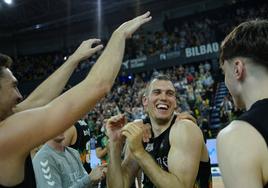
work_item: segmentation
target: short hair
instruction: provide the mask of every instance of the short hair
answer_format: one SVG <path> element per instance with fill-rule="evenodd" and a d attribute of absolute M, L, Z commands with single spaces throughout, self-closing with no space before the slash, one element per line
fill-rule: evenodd
<path fill-rule="evenodd" d="M 0 53 L 0 77 L 2 77 L 3 72 L 3 68 L 10 68 L 13 62 L 11 58 L 8 56 Z"/>
<path fill-rule="evenodd" d="M 173 85 L 173 83 L 169 76 L 167 75 L 162 74 L 158 74 L 154 76 L 153 76 L 149 82 L 147 83 L 146 88 L 144 92 L 144 96 L 148 96 L 151 83 L 155 80 L 159 80 L 170 81 Z"/>
<path fill-rule="evenodd" d="M 220 52 L 220 64 L 223 64 L 225 60 L 229 60 L 238 57 L 243 57 L 248 58 L 254 62 L 259 64 L 268 68 L 268 20 L 263 20 L 257 19 L 255 20 L 247 21 L 240 24 L 236 27 L 226 36 L 221 45 Z"/>

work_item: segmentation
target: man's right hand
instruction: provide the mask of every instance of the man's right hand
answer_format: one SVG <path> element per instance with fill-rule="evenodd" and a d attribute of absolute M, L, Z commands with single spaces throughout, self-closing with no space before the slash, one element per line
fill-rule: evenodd
<path fill-rule="evenodd" d="M 109 137 L 109 141 L 112 142 L 123 141 L 123 137 L 121 133 L 121 128 L 125 125 L 126 121 L 124 114 L 119 114 L 115 116 L 113 116 L 110 118 L 108 120 L 106 124 L 107 136 Z"/>
<path fill-rule="evenodd" d="M 150 21 L 153 18 L 150 16 L 150 12 L 149 11 L 144 14 L 133 19 L 126 22 L 121 25 L 120 26 L 120 27 L 116 29 L 115 33 L 121 33 L 126 38 L 131 38 L 132 34 L 142 25 Z"/>
<path fill-rule="evenodd" d="M 92 170 L 89 175 L 90 179 L 91 179 L 91 183 L 94 184 L 101 180 L 105 178 L 107 171 L 107 164 L 105 165 L 97 166 L 96 168 L 92 169 Z"/>

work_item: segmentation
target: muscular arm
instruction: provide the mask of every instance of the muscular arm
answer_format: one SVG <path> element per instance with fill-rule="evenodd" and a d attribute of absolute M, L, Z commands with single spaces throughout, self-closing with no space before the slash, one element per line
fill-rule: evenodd
<path fill-rule="evenodd" d="M 0 123 L 0 147 L 1 153 L 0 158 L 8 158 L 12 156 L 21 156 L 25 157 L 30 151 L 33 148 L 56 136 L 61 133 L 72 125 L 85 114 L 94 107 L 97 102 L 109 92 L 119 71 L 122 61 L 125 45 L 125 40 L 143 24 L 150 21 L 149 12 L 143 15 L 122 24 L 112 35 L 104 51 L 92 68 L 90 72 L 84 80 L 74 87 L 52 101 L 43 107 L 35 108 L 16 113 Z M 82 42 L 79 48 L 85 53 L 86 49 L 90 47 L 90 40 Z"/>
<path fill-rule="evenodd" d="M 101 49 L 103 47 L 100 45 L 95 48 L 90 49 L 88 53 L 84 54 L 79 51 L 77 51 L 72 55 L 71 55 L 65 63 L 61 66 L 50 76 L 40 85 L 22 102 L 17 105 L 14 110 L 16 112 L 22 111 L 28 109 L 42 106 L 47 104 L 61 93 L 63 89 L 70 77 L 73 72 L 81 60 L 82 60 L 89 57 L 97 51 Z M 99 39 L 95 39 L 91 41 L 94 43 L 99 42 Z"/>
<path fill-rule="evenodd" d="M 168 156 L 168 166 L 169 172 L 162 170 L 152 157 L 146 152 L 142 152 L 135 154 L 135 158 L 140 166 L 146 174 L 156 187 L 161 188 L 169 187 L 170 188 L 192 188 L 194 184 L 198 171 L 201 153 L 202 149 L 203 140 L 202 134 L 200 130 L 192 121 L 187 120 L 183 120 L 178 122 L 171 128 L 170 135 L 170 143 L 171 147 Z"/>
<path fill-rule="evenodd" d="M 24 153 L 24 154 L 28 153 L 31 149 L 59 134 L 72 125 L 95 105 L 110 89 L 119 70 L 122 60 L 125 43 L 125 39 L 123 35 L 119 33 L 114 33 L 109 42 L 105 50 L 86 78 L 79 84 L 63 94 L 45 106 L 24 111 L 11 116 L 1 123 L 0 140 L 0 147 L 3 152 L 9 155 L 13 153 L 17 155 Z"/>
<path fill-rule="evenodd" d="M 267 147 L 265 142 L 259 133 L 251 126 L 247 123 L 242 121 L 233 121 L 232 123 L 220 132 L 217 138 L 217 149 L 219 164 L 225 186 L 227 188 L 234 188 L 238 187 L 249 188 L 259 188 L 263 187 L 262 174 L 261 166 L 262 156 L 265 156 L 264 151 L 268 152 L 267 151 Z"/>
<path fill-rule="evenodd" d="M 0 166 L 6 166 L 1 170 L 9 170 L 9 175 L 4 174 L 0 178 L 7 182 L 5 185 L 14 185 L 22 180 L 23 175 L 24 163 L 27 155 L 30 153 L 31 149 L 58 135 L 75 123 L 79 119 L 90 110 L 94 107 L 97 102 L 109 92 L 118 73 L 121 65 L 125 46 L 125 39 L 130 36 L 143 24 L 150 21 L 149 13 L 146 14 L 124 23 L 114 32 L 104 51 L 85 79 L 77 85 L 52 101 L 46 105 L 41 107 L 31 109 L 16 113 L 0 123 L 0 149 L 1 153 L 0 158 Z M 89 47 L 89 41 L 84 41 L 80 47 Z M 17 164 L 13 166 L 13 170 L 10 170 L 9 163 Z M 15 176 L 17 179 L 13 180 Z"/>
<path fill-rule="evenodd" d="M 72 145 L 76 142 L 77 138 L 77 132 L 75 126 L 73 126 L 71 127 L 64 132 L 64 136 L 65 136 L 63 143 L 63 145 L 67 146 L 71 146 Z"/>

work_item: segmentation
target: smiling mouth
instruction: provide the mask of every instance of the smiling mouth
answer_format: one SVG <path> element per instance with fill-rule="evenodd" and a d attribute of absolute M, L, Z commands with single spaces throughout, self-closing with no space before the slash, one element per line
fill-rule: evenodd
<path fill-rule="evenodd" d="M 157 104 L 156 107 L 157 109 L 162 111 L 163 109 L 165 111 L 169 109 L 169 106 L 165 104 Z"/>

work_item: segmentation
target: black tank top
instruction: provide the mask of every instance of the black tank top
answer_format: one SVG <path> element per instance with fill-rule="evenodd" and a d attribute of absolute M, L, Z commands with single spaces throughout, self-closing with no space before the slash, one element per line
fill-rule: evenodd
<path fill-rule="evenodd" d="M 76 142 L 73 145 L 69 146 L 76 150 L 79 152 L 81 159 L 81 160 L 86 171 L 89 173 L 91 172 L 91 168 L 89 158 L 89 156 L 86 156 L 90 154 L 90 137 L 91 139 L 90 132 L 90 127 L 89 129 L 88 125 L 83 125 L 83 123 L 78 123 L 81 121 L 78 121 L 75 125 L 75 126 L 77 133 L 77 138 Z"/>
<path fill-rule="evenodd" d="M 157 137 L 155 138 L 151 138 L 149 142 L 144 144 L 144 147 L 147 152 L 153 157 L 158 165 L 164 170 L 168 172 L 168 154 L 170 149 L 169 136 L 170 131 L 172 126 L 175 122 L 176 118 L 176 116 L 174 116 L 170 126 L 162 133 Z M 194 187 L 197 188 L 207 188 L 212 187 L 212 179 L 210 167 L 210 161 L 206 162 L 200 162 L 198 174 L 196 180 Z M 144 174 L 144 181 L 143 179 L 144 188 L 155 188 L 155 187 L 148 177 Z"/>
<path fill-rule="evenodd" d="M 268 118 L 267 114 L 268 110 L 268 99 L 262 99 L 264 100 L 260 100 L 254 103 L 249 110 L 242 114 L 238 119 L 249 123 L 252 126 L 261 134 L 265 141 L 267 146 L 268 146 Z M 264 188 L 268 188 L 268 182 L 264 187 Z"/>
<path fill-rule="evenodd" d="M 24 175 L 25 177 L 23 182 L 15 186 L 11 186 L 13 187 L 12 188 L 34 188 L 36 187 L 36 184 L 34 172 L 32 162 L 30 155 L 26 158 L 25 164 Z M 6 187 L 1 185 L 0 184 L 0 188 L 10 188 L 11 188 L 12 187 Z"/>

